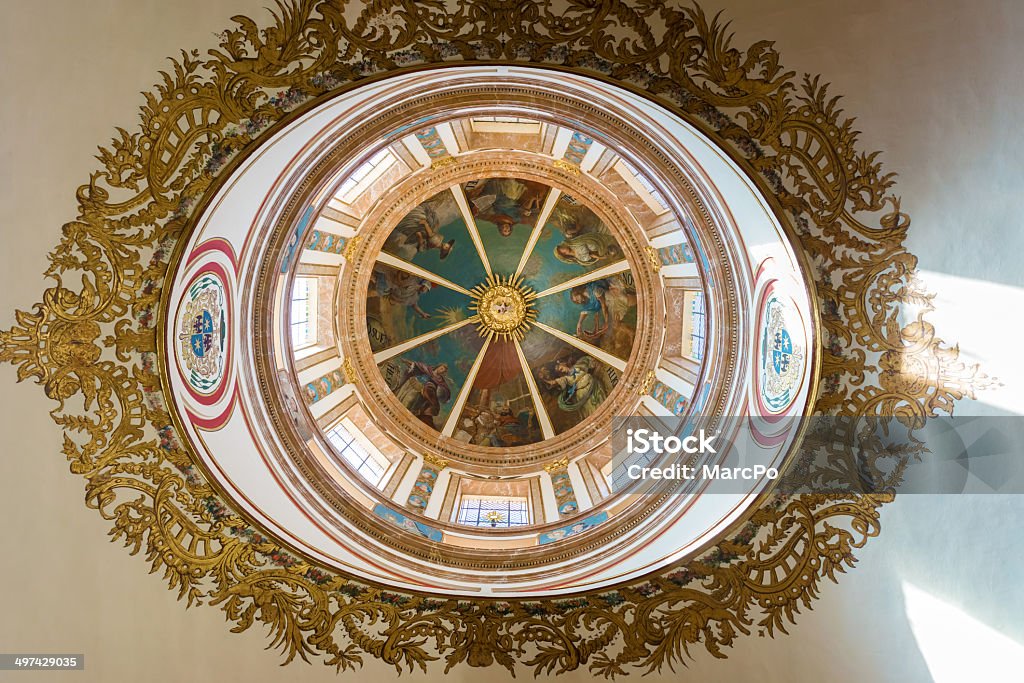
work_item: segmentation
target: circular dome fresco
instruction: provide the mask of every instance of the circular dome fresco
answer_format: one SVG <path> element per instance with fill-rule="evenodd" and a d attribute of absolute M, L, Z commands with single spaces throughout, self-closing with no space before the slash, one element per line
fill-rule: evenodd
<path fill-rule="evenodd" d="M 372 270 L 367 291 L 366 334 L 384 382 L 413 419 L 425 424 L 434 434 L 483 448 L 504 449 L 528 446 L 584 426 L 614 390 L 617 374 L 632 353 L 637 327 L 637 291 L 625 251 L 611 230 L 584 201 L 536 180 L 502 176 L 472 179 L 435 193 L 403 216 L 387 236 Z"/>
<path fill-rule="evenodd" d="M 746 444 L 751 465 L 780 466 L 798 434 L 785 416 L 804 412 L 815 374 L 813 309 L 798 260 L 769 204 L 724 153 L 693 128 L 631 92 L 585 77 L 535 69 L 482 66 L 439 68 L 396 76 L 352 88 L 294 118 L 241 163 L 202 213 L 177 272 L 169 303 L 176 317 L 164 343 L 177 351 L 170 387 L 186 433 L 211 479 L 245 514 L 310 562 L 387 586 L 460 595 L 559 595 L 619 584 L 693 556 L 746 518 L 767 479 L 720 488 L 712 481 L 620 485 L 626 461 L 613 446 L 614 417 L 627 417 L 729 430 L 733 442 Z M 688 464 L 717 464 L 717 454 L 693 457 Z"/>

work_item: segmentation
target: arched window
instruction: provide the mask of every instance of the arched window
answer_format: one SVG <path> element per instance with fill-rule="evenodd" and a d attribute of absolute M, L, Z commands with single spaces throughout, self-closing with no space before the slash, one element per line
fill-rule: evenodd
<path fill-rule="evenodd" d="M 388 467 L 387 461 L 380 455 L 367 448 L 356 439 L 342 420 L 328 431 L 326 436 L 337 452 L 348 464 L 354 470 L 372 484 L 378 487 Z"/>
<path fill-rule="evenodd" d="M 297 350 L 314 345 L 317 340 L 317 278 L 305 277 L 300 277 L 295 280 L 292 292 L 291 301 L 291 332 L 293 349 Z"/>

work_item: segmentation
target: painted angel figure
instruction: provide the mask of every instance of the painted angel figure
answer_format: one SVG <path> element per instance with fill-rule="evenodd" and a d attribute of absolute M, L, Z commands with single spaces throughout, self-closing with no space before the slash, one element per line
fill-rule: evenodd
<path fill-rule="evenodd" d="M 570 300 L 581 308 L 576 329 L 577 336 L 586 341 L 591 342 L 602 337 L 609 328 L 610 320 L 608 305 L 606 299 L 610 286 L 609 280 L 603 278 L 592 282 L 572 288 L 570 292 Z M 587 328 L 584 324 L 592 315 L 593 321 L 591 328 Z"/>
<path fill-rule="evenodd" d="M 581 412 L 581 418 L 585 418 L 594 413 L 606 397 L 605 389 L 594 374 L 596 362 L 591 356 L 584 356 L 571 365 L 565 360 L 556 360 L 554 370 L 559 374 L 552 378 L 541 378 L 547 386 L 559 390 L 558 407 L 565 412 Z"/>
<path fill-rule="evenodd" d="M 400 221 L 385 242 L 384 249 L 407 261 L 412 261 L 416 255 L 434 249 L 439 251 L 441 260 L 445 258 L 451 253 L 455 243 L 454 239 L 445 241 L 445 237 L 439 230 L 440 222 L 437 212 L 430 204 L 425 202 L 412 210 Z"/>
<path fill-rule="evenodd" d="M 514 225 L 525 222 L 539 210 L 543 196 L 543 192 L 518 180 L 509 178 L 491 178 L 469 192 L 470 209 L 475 217 L 494 223 L 502 237 L 511 237 Z"/>
<path fill-rule="evenodd" d="M 379 296 L 393 306 L 410 309 L 422 319 L 428 319 L 432 316 L 422 309 L 419 304 L 420 296 L 431 290 L 433 286 L 429 281 L 396 269 L 389 272 L 375 269 L 371 275 L 371 285 Z"/>
<path fill-rule="evenodd" d="M 554 254 L 557 259 L 565 263 L 588 266 L 598 263 L 599 261 L 622 257 L 623 253 L 613 236 L 607 233 L 595 232 L 581 234 L 575 237 L 569 238 L 554 247 Z"/>
<path fill-rule="evenodd" d="M 566 240 L 588 233 L 605 231 L 604 226 L 595 214 L 583 205 L 574 202 L 566 203 L 567 196 L 563 194 L 563 200 L 558 203 L 553 211 L 549 224 L 560 232 Z"/>

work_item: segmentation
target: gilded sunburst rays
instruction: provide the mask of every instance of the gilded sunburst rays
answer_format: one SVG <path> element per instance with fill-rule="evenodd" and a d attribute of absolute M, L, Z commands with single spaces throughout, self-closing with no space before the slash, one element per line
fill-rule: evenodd
<path fill-rule="evenodd" d="M 507 276 L 490 274 L 485 281 L 471 290 L 472 300 L 469 307 L 478 315 L 477 331 L 483 337 L 489 340 L 496 338 L 521 341 L 529 330 L 531 325 L 536 319 L 536 309 L 534 304 L 537 294 L 532 288 L 524 284 L 523 278 L 517 275 Z"/>

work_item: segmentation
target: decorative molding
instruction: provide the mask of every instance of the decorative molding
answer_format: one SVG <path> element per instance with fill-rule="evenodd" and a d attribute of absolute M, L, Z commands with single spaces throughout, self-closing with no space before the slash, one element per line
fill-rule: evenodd
<path fill-rule="evenodd" d="M 458 158 L 453 156 L 446 156 L 435 159 L 431 162 L 431 169 L 438 170 L 458 163 Z"/>
<path fill-rule="evenodd" d="M 327 348 L 324 348 L 295 359 L 294 364 L 295 372 L 297 373 L 315 366 L 330 359 L 338 357 L 337 347 L 332 346 Z"/>
<path fill-rule="evenodd" d="M 562 159 L 571 165 L 579 168 L 584 158 L 594 142 L 593 139 L 579 132 L 574 131 Z"/>
<path fill-rule="evenodd" d="M 662 261 L 657 250 L 652 247 L 648 246 L 647 251 L 648 261 L 651 268 L 654 273 L 660 272 L 662 265 Z"/>
<path fill-rule="evenodd" d="M 659 403 L 676 415 L 684 415 L 689 407 L 689 399 L 670 387 L 659 381 L 654 381 L 648 390 L 643 393 L 648 394 Z"/>
<path fill-rule="evenodd" d="M 543 469 L 550 474 L 555 472 L 567 470 L 569 462 L 567 457 L 543 465 Z"/>
<path fill-rule="evenodd" d="M 680 243 L 658 249 L 656 256 L 662 266 L 676 265 L 694 262 L 694 256 L 688 243 Z"/>
<path fill-rule="evenodd" d="M 434 458 L 428 460 L 424 455 L 424 463 L 413 485 L 412 490 L 405 501 L 407 506 L 422 513 L 426 508 L 437 484 L 441 471 L 448 465 L 445 461 Z"/>
<path fill-rule="evenodd" d="M 579 511 L 580 506 L 578 502 L 574 486 L 570 478 L 568 462 L 563 467 L 561 461 L 557 463 L 551 465 L 560 465 L 556 467 L 545 466 L 545 470 L 549 474 L 554 491 L 557 511 L 560 518 L 567 518 L 575 516 Z"/>
<path fill-rule="evenodd" d="M 432 167 L 442 167 L 451 164 L 454 160 L 434 125 L 426 128 L 416 131 L 414 135 L 421 144 L 432 162 Z"/>
<path fill-rule="evenodd" d="M 580 175 L 580 169 L 578 165 L 564 159 L 558 159 L 553 162 L 554 167 L 574 176 Z"/>
<path fill-rule="evenodd" d="M 307 239 L 305 248 L 309 250 L 335 254 L 343 254 L 347 241 L 345 237 L 321 230 L 311 230 Z"/>
<path fill-rule="evenodd" d="M 346 358 L 342 364 L 342 369 L 346 383 L 353 384 L 356 382 L 357 378 L 355 370 L 350 359 Z"/>
<path fill-rule="evenodd" d="M 295 271 L 297 276 L 324 277 L 332 278 L 337 277 L 339 271 L 339 267 L 335 265 L 329 265 L 310 263 L 300 263 L 297 266 Z"/>
<path fill-rule="evenodd" d="M 650 393 L 655 382 L 655 371 L 650 369 L 638 388 L 638 394 L 642 396 Z"/>
<path fill-rule="evenodd" d="M 346 383 L 344 375 L 341 369 L 336 369 L 304 385 L 304 398 L 307 405 L 312 405 L 316 403 L 340 388 Z"/>
<path fill-rule="evenodd" d="M 342 255 L 346 261 L 351 261 L 353 255 L 360 245 L 361 237 L 360 235 L 355 235 L 348 240 L 343 250 Z"/>
<path fill-rule="evenodd" d="M 461 484 L 463 476 L 457 472 L 453 472 L 449 476 L 448 484 L 446 488 L 439 515 L 439 520 L 446 522 L 450 522 L 455 515 L 455 506 L 460 494 Z"/>
<path fill-rule="evenodd" d="M 395 494 L 402 481 L 417 458 L 410 453 L 405 452 L 388 481 L 382 492 L 385 498 L 391 499 Z"/>
<path fill-rule="evenodd" d="M 612 416 L 632 413 L 639 401 L 633 376 L 656 362 L 663 337 L 655 313 L 663 308 L 661 289 L 657 279 L 644 264 L 646 244 L 640 227 L 614 204 L 615 197 L 589 179 L 570 177 L 554 172 L 550 161 L 531 154 L 503 150 L 467 153 L 460 164 L 433 175 L 411 177 L 396 186 L 365 219 L 360 249 L 352 257 L 353 267 L 343 274 L 339 297 L 343 301 L 355 303 L 342 309 L 340 338 L 345 357 L 352 358 L 359 380 L 357 391 L 374 410 L 382 429 L 415 444 L 418 452 L 433 453 L 457 463 L 466 472 L 487 475 L 496 463 L 520 475 L 536 470 L 543 461 L 590 450 L 601 437 L 600 428 L 610 423 Z M 474 178 L 501 177 L 506 175 L 541 182 L 580 199 L 612 230 L 627 253 L 628 263 L 642 266 L 633 269 L 638 298 L 637 331 L 632 362 L 618 380 L 619 387 L 603 402 L 587 427 L 580 425 L 555 438 L 527 446 L 501 450 L 500 456 L 491 448 L 437 437 L 437 431 L 416 420 L 408 420 L 408 412 L 383 380 L 376 359 L 362 339 L 366 316 L 365 296 L 371 272 L 360 264 L 375 262 L 392 225 L 440 187 L 448 187 Z M 535 104 L 543 96 L 531 89 L 527 95 Z M 281 235 L 287 234 L 288 221 L 281 220 Z M 477 102 L 492 93 L 473 93 Z M 731 311 L 738 306 L 734 296 L 729 303 Z M 274 282 L 268 278 L 262 286 L 270 287 Z M 526 90 L 518 85 L 516 92 Z"/>
<path fill-rule="evenodd" d="M 429 454 L 423 454 L 423 458 L 424 462 L 440 471 L 450 466 L 448 461 L 428 453 Z"/>

